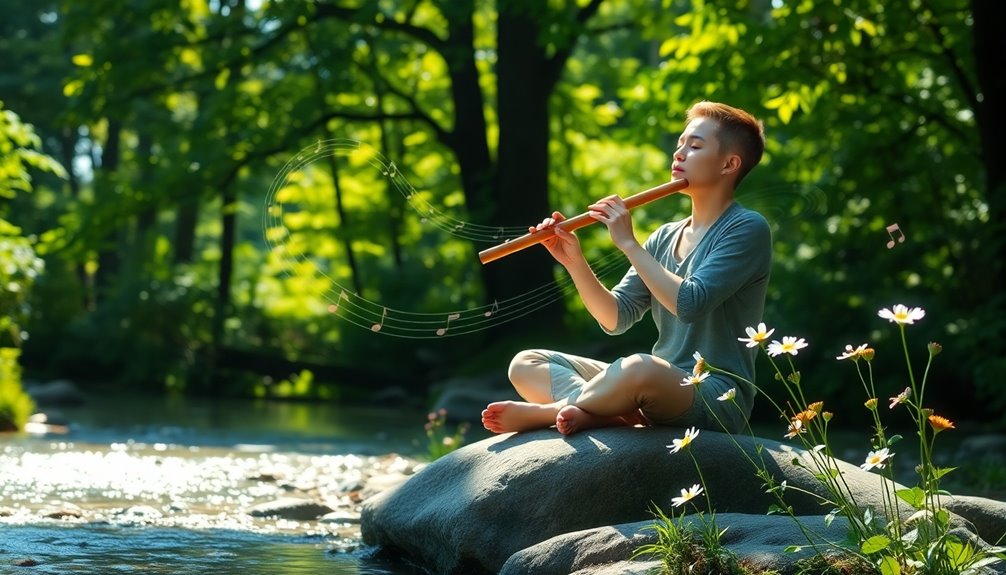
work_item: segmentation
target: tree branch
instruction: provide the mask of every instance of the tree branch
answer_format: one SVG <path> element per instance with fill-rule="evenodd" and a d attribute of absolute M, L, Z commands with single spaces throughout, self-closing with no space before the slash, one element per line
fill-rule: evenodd
<path fill-rule="evenodd" d="M 422 42 L 441 53 L 445 45 L 445 41 L 434 34 L 431 30 L 414 25 L 408 22 L 401 22 L 386 16 L 379 20 L 377 18 L 366 20 L 361 16 L 367 16 L 368 11 L 325 4 L 318 4 L 316 14 L 320 18 L 326 18 L 330 17 L 345 21 L 355 22 L 361 24 L 371 25 L 384 30 L 391 30 L 401 32 Z"/>
<path fill-rule="evenodd" d="M 938 23 L 932 18 L 926 18 L 925 21 L 927 27 L 936 39 L 936 43 L 939 48 L 939 55 L 943 56 L 950 68 L 953 75 L 956 79 L 962 90 L 968 98 L 971 108 L 976 111 L 980 104 L 977 96 L 977 92 L 959 62 L 954 52 L 947 44 L 946 37 Z M 928 2 L 924 0 L 923 5 L 931 14 L 935 14 L 935 12 Z"/>
<path fill-rule="evenodd" d="M 545 62 L 546 74 L 546 78 L 550 85 L 554 86 L 558 79 L 561 72 L 569 58 L 582 32 L 587 30 L 586 23 L 596 14 L 604 0 L 591 0 L 590 3 L 578 11 L 575 17 L 575 26 L 579 28 L 580 32 L 572 35 L 568 45 L 558 51 L 550 58 Z"/>

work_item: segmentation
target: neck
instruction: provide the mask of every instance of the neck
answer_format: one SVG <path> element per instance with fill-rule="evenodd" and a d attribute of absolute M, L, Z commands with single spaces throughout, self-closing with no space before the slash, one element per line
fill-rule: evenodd
<path fill-rule="evenodd" d="M 703 230 L 711 226 L 734 201 L 732 189 L 728 188 L 705 189 L 691 195 L 692 205 L 691 226 L 695 229 Z"/>

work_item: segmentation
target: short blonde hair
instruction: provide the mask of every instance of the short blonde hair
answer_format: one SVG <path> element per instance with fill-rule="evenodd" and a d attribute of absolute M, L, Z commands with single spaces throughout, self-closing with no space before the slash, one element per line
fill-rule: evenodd
<path fill-rule="evenodd" d="M 761 160 L 765 147 L 765 136 L 762 122 L 746 111 L 721 103 L 702 101 L 691 106 L 686 113 L 686 124 L 697 118 L 711 118 L 719 123 L 716 135 L 722 151 L 736 153 L 741 157 L 741 165 L 736 182 L 738 184 Z"/>

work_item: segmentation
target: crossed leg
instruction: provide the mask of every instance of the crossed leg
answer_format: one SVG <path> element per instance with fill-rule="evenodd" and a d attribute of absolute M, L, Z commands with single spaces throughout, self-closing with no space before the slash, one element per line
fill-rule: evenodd
<path fill-rule="evenodd" d="M 555 399 L 551 395 L 551 384 L 548 361 L 530 361 L 525 352 L 515 357 L 510 367 L 510 378 L 516 390 L 525 401 L 505 401 L 492 403 L 481 413 L 484 428 L 497 433 L 545 428 L 555 425 L 560 433 L 567 435 L 591 428 L 611 426 L 646 424 L 651 420 L 665 420 L 684 413 L 693 404 L 695 391 L 693 387 L 679 385 L 687 373 L 661 359 L 647 354 L 636 354 L 616 361 L 585 383 L 579 396 L 573 403 L 564 398 Z"/>

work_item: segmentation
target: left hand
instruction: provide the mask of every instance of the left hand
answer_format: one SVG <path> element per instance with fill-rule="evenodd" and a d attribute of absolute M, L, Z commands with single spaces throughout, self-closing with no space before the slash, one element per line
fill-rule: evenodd
<path fill-rule="evenodd" d="M 599 200 L 587 207 L 592 218 L 606 225 L 613 242 L 620 250 L 625 251 L 631 247 L 639 245 L 635 237 L 630 213 L 622 198 L 616 195 L 612 195 Z"/>

